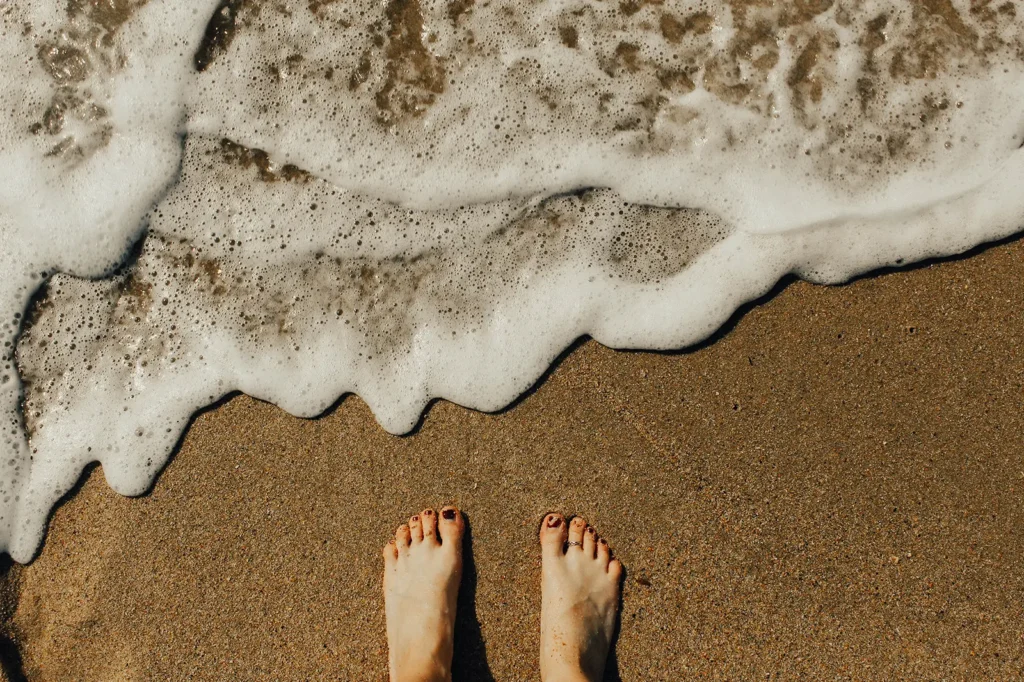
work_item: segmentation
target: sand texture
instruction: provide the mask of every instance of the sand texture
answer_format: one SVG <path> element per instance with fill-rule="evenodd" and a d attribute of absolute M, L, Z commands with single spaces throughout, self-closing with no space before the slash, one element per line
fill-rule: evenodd
<path fill-rule="evenodd" d="M 579 346 L 522 402 L 498 415 L 479 414 L 448 403 L 435 404 L 414 436 L 394 438 L 379 428 L 361 400 L 349 397 L 323 418 L 303 421 L 243 395 L 199 416 L 149 496 L 127 500 L 108 489 L 98 468 L 54 515 L 46 545 L 33 565 L 6 571 L 10 640 L 3 648 L 13 680 L 385 680 L 386 670 L 379 550 L 396 524 L 425 506 L 454 501 L 469 515 L 472 555 L 460 601 L 456 680 L 536 680 L 539 613 L 537 523 L 549 509 L 584 515 L 607 537 L 627 568 L 617 656 L 608 679 L 1015 680 L 1024 675 L 1024 409 L 1024 242 L 1016 240 L 962 259 L 825 288 L 797 282 L 740 315 L 714 342 L 681 354 L 615 352 L 590 342 Z"/>

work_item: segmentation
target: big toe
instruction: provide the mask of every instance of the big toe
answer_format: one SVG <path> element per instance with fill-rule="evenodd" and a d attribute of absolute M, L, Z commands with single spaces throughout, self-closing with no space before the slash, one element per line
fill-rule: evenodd
<path fill-rule="evenodd" d="M 561 554 L 564 548 L 567 536 L 567 525 L 563 515 L 556 513 L 551 513 L 546 516 L 542 522 L 539 535 L 543 551 L 545 555 L 552 555 Z"/>
<path fill-rule="evenodd" d="M 438 523 L 438 532 L 443 546 L 450 546 L 457 550 L 461 548 L 462 539 L 464 534 L 465 525 L 465 521 L 463 516 L 459 510 L 451 506 L 445 506 L 441 511 Z"/>

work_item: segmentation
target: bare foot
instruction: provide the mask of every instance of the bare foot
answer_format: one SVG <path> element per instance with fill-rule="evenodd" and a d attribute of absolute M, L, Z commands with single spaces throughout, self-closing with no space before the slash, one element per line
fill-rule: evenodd
<path fill-rule="evenodd" d="M 454 625 L 462 564 L 463 517 L 455 508 L 444 507 L 439 517 L 433 510 L 425 510 L 397 529 L 394 539 L 384 547 L 384 589 L 390 676 L 391 682 L 448 682 L 451 678 Z"/>
<path fill-rule="evenodd" d="M 597 682 L 602 679 L 616 620 L 622 567 L 618 560 L 612 559 L 609 546 L 581 517 L 574 518 L 568 526 L 561 514 L 550 514 L 544 519 L 540 532 L 542 551 L 542 596 L 540 665 L 542 682 Z"/>

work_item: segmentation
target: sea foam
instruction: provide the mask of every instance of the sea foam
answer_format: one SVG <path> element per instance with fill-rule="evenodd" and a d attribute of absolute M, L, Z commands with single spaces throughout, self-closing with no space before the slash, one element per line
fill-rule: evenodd
<path fill-rule="evenodd" d="M 93 460 L 120 494 L 141 494 L 151 485 L 195 410 L 239 389 L 299 415 L 316 416 L 347 392 L 359 394 L 391 433 L 409 432 L 430 400 L 441 397 L 480 410 L 499 410 L 531 385 L 562 350 L 582 334 L 619 348 L 678 349 L 707 338 L 739 307 L 791 272 L 814 282 L 837 283 L 879 267 L 963 251 L 1024 227 L 1024 8 L 1015 2 L 819 0 L 793 3 L 554 0 L 544 3 L 451 1 L 74 0 L 51 8 L 0 0 L 0 59 L 9 74 L 0 87 L 0 232 L 5 353 L 0 389 L 7 421 L 0 472 L 0 543 L 17 561 L 28 561 L 39 547 L 49 510 Z"/>

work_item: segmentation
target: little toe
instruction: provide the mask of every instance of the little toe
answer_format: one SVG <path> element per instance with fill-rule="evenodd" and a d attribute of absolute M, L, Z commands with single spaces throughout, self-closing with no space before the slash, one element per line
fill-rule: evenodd
<path fill-rule="evenodd" d="M 557 513 L 551 513 L 545 517 L 540 528 L 539 537 L 543 552 L 545 556 L 562 555 L 567 537 L 567 525 L 563 516 Z"/>
<path fill-rule="evenodd" d="M 421 511 L 420 516 L 423 539 L 427 544 L 434 545 L 438 544 L 437 525 L 437 518 L 435 513 L 431 508 Z"/>
<path fill-rule="evenodd" d="M 397 560 L 398 554 L 394 539 L 392 539 L 384 546 L 382 552 L 386 568 L 392 567 Z"/>
<path fill-rule="evenodd" d="M 569 524 L 568 533 L 568 550 L 581 550 L 582 548 L 584 533 L 587 525 L 584 519 L 580 517 L 574 517 Z"/>
<path fill-rule="evenodd" d="M 612 559 L 609 564 L 607 570 L 613 581 L 617 582 L 621 579 L 623 570 L 621 562 L 617 559 Z"/>
<path fill-rule="evenodd" d="M 600 537 L 597 544 L 597 559 L 603 566 L 607 567 L 611 559 L 611 551 L 607 541 Z"/>
<path fill-rule="evenodd" d="M 411 542 L 414 544 L 421 542 L 423 538 L 422 526 L 419 515 L 415 515 L 410 518 L 408 524 L 411 535 Z"/>
<path fill-rule="evenodd" d="M 456 549 L 460 548 L 461 546 L 465 523 L 463 515 L 455 508 L 451 506 L 445 506 L 441 511 L 438 529 L 442 544 L 446 546 L 452 546 Z"/>
<path fill-rule="evenodd" d="M 398 527 L 395 536 L 395 543 L 397 551 L 399 555 L 407 551 L 411 543 L 411 535 L 409 525 L 403 524 Z"/>
<path fill-rule="evenodd" d="M 584 533 L 583 546 L 583 551 L 585 556 L 592 558 L 596 556 L 597 537 L 595 529 L 588 525 Z"/>

